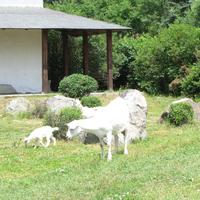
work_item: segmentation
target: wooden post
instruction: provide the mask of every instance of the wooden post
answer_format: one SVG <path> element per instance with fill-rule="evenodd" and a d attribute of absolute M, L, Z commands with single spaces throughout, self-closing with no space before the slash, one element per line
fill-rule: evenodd
<path fill-rule="evenodd" d="M 84 32 L 83 35 L 83 70 L 84 74 L 85 74 L 87 75 L 89 71 L 89 47 L 88 40 L 88 36 L 87 32 Z"/>
<path fill-rule="evenodd" d="M 47 29 L 43 29 L 42 32 L 42 90 L 45 94 L 46 93 L 49 91 L 48 74 L 48 31 Z"/>
<path fill-rule="evenodd" d="M 63 48 L 64 66 L 64 72 L 65 76 L 68 76 L 69 74 L 69 45 L 68 40 L 69 42 L 68 32 L 65 30 L 62 31 Z"/>
<path fill-rule="evenodd" d="M 112 30 L 108 30 L 106 35 L 107 37 L 107 65 L 108 81 L 108 90 L 113 90 L 113 78 L 112 63 Z"/>

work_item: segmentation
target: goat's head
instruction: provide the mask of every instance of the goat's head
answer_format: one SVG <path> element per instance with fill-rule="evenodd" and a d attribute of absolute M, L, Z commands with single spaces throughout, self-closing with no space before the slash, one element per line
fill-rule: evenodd
<path fill-rule="evenodd" d="M 75 120 L 67 124 L 68 128 L 67 134 L 66 135 L 67 139 L 72 139 L 74 137 L 79 135 L 82 131 L 83 130 L 79 127 L 78 122 L 79 121 Z"/>
<path fill-rule="evenodd" d="M 29 145 L 27 144 L 30 143 L 30 139 L 27 137 L 24 138 L 24 142 L 25 146 Z"/>

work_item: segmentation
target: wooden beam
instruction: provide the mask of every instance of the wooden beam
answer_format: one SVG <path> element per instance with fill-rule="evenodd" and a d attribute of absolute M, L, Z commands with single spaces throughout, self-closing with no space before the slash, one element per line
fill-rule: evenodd
<path fill-rule="evenodd" d="M 45 29 L 43 30 L 42 31 L 42 90 L 45 94 L 46 93 L 49 91 L 48 74 L 48 31 L 49 30 Z"/>
<path fill-rule="evenodd" d="M 69 36 L 67 31 L 65 30 L 62 31 L 63 48 L 64 66 L 64 72 L 65 76 L 68 76 L 69 74 L 69 39 L 68 35 Z"/>
<path fill-rule="evenodd" d="M 84 32 L 83 35 L 83 70 L 84 74 L 85 74 L 87 75 L 89 71 L 89 47 L 88 40 L 88 36 L 87 32 Z"/>
<path fill-rule="evenodd" d="M 108 90 L 113 90 L 113 77 L 112 62 L 112 31 L 110 30 L 108 30 L 106 35 L 107 37 L 107 65 L 108 81 L 107 79 L 108 83 Z"/>

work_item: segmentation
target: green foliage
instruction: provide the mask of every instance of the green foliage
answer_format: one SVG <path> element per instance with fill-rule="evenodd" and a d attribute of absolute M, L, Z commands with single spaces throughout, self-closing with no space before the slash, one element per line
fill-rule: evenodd
<path fill-rule="evenodd" d="M 130 40 L 133 40 L 132 35 L 140 35 L 144 33 L 148 33 L 151 35 L 157 34 L 163 27 L 167 27 L 172 23 L 185 15 L 185 11 L 189 9 L 189 4 L 188 0 L 177 1 L 149 0 L 109 0 L 111 1 L 100 0 L 96 1 L 92 0 L 65 0 L 59 1 L 45 1 L 51 3 L 46 5 L 53 9 L 69 13 L 106 21 L 120 24 L 126 26 L 133 28 L 129 36 Z M 106 84 L 107 72 L 105 50 L 106 52 L 105 40 L 104 36 L 92 36 L 89 41 L 89 48 L 91 49 L 89 57 L 89 74 L 98 81 L 101 89 L 106 89 Z M 52 82 L 51 86 L 53 91 L 57 90 L 59 81 L 63 78 L 62 75 L 63 74 L 62 43 L 61 35 L 59 32 L 51 31 L 49 35 L 49 49 L 50 53 L 49 56 L 50 74 Z M 82 38 L 73 38 L 69 37 L 70 55 L 70 74 L 75 73 L 82 73 L 82 68 L 78 66 L 82 65 Z M 113 58 L 113 73 L 116 87 L 127 86 L 127 80 L 126 75 L 130 73 L 126 66 L 124 67 L 125 62 L 121 63 L 121 58 L 123 55 L 114 47 Z M 119 40 L 122 34 L 118 34 L 113 37 L 113 44 L 118 46 Z M 137 86 L 136 82 L 132 78 L 131 85 Z"/>
<path fill-rule="evenodd" d="M 92 92 L 96 91 L 98 89 L 98 85 L 97 81 L 93 78 L 89 76 L 80 74 L 74 74 L 67 77 L 66 77 L 60 82 L 59 87 L 59 92 L 60 92 L 64 95 L 68 97 L 76 98 L 78 97 L 82 97 L 91 93 Z"/>
<path fill-rule="evenodd" d="M 30 112 L 20 112 L 15 116 L 19 119 L 31 119 L 32 116 Z"/>
<path fill-rule="evenodd" d="M 116 88 L 131 87 L 136 88 L 137 86 L 137 81 L 133 78 L 135 78 L 132 73 L 132 64 L 135 59 L 136 53 L 135 47 L 137 44 L 137 43 L 139 40 L 131 38 L 131 37 L 126 36 L 122 38 L 114 45 L 113 52 L 114 56 L 118 59 L 114 59 L 114 63 L 113 64 L 114 66 L 117 70 L 119 74 L 117 77 L 115 77 L 114 83 Z"/>
<path fill-rule="evenodd" d="M 187 66 L 196 62 L 197 60 L 196 55 L 197 49 L 200 49 L 200 30 L 188 25 L 180 24 L 175 24 L 168 28 L 163 30 L 160 34 L 154 37 L 147 36 L 139 38 L 137 44 L 134 46 L 137 53 L 131 67 L 132 72 L 131 73 L 132 77 L 137 81 L 141 89 L 145 90 L 150 93 L 169 93 L 169 85 L 172 81 L 178 77 L 182 76 L 182 67 Z"/>
<path fill-rule="evenodd" d="M 169 115 L 168 117 L 170 124 L 172 124 L 176 126 L 180 126 L 187 123 L 191 123 L 193 120 L 194 116 L 194 112 L 192 106 L 186 103 L 179 103 L 175 104 L 172 104 L 170 107 Z"/>
<path fill-rule="evenodd" d="M 75 107 L 70 107 L 72 108 L 65 108 L 58 113 L 53 112 L 49 111 L 46 114 L 44 120 L 44 125 L 48 125 L 54 127 L 59 127 L 59 131 L 57 132 L 56 137 L 60 139 L 62 138 L 65 139 L 66 135 L 66 133 L 67 129 L 66 124 L 74 120 L 80 119 L 82 114 L 80 109 Z"/>
<path fill-rule="evenodd" d="M 200 27 L 200 1 L 198 0 L 193 0 L 192 3 L 191 8 L 188 12 L 185 20 L 186 22 L 198 27 Z"/>
<path fill-rule="evenodd" d="M 183 79 L 182 84 L 182 90 L 185 95 L 193 97 L 198 96 L 200 95 L 200 63 L 196 64 L 198 65 L 192 67 L 190 72 L 188 76 L 187 75 L 185 79 Z"/>
<path fill-rule="evenodd" d="M 129 87 L 140 88 L 151 93 L 168 93 L 172 91 L 173 94 L 180 94 L 180 83 L 177 88 L 170 87 L 174 85 L 174 80 L 180 80 L 183 78 L 180 71 L 181 66 L 194 64 L 196 61 L 194 49 L 199 49 L 199 40 L 197 34 L 198 31 L 191 27 L 184 25 L 170 25 L 181 22 L 199 26 L 199 13 L 200 4 L 198 0 L 191 1 L 187 0 L 112 0 L 109 1 L 101 0 L 96 1 L 92 0 L 58 0 L 56 1 L 45 1 L 52 3 L 45 6 L 65 12 L 124 25 L 133 28 L 128 33 L 125 39 L 121 39 L 122 34 L 116 34 L 113 38 L 113 70 L 115 87 Z M 90 52 L 89 67 L 89 74 L 97 80 L 101 89 L 105 89 L 107 74 L 105 53 L 106 49 L 104 36 L 96 36 L 90 38 L 89 43 Z M 51 31 L 49 43 L 50 55 L 50 74 L 52 82 L 52 89 L 56 90 L 59 82 L 62 78 L 63 72 L 62 45 L 61 34 Z M 70 58 L 70 73 L 82 73 L 82 38 L 76 38 L 76 39 L 69 37 L 69 46 L 71 47 Z M 141 37 L 135 41 L 134 38 Z M 146 80 L 142 80 L 144 75 Z M 169 85 L 171 83 L 169 90 Z"/>
<path fill-rule="evenodd" d="M 178 78 L 174 80 L 169 84 L 169 89 L 170 93 L 171 93 L 176 96 L 179 96 L 181 93 L 181 79 L 178 79 Z"/>
<path fill-rule="evenodd" d="M 133 33 L 138 33 L 140 34 L 150 32 L 148 33 L 155 34 L 159 32 L 160 28 L 167 27 L 168 25 L 181 17 L 184 17 L 186 12 L 190 7 L 188 0 L 179 1 L 169 0 L 164 1 L 162 0 L 109 0 L 110 1 L 100 0 L 96 1 L 92 0 L 72 0 L 64 0 L 60 1 L 55 1 L 54 5 L 49 5 L 49 7 L 58 10 L 65 12 L 92 18 L 105 21 L 116 23 L 127 26 L 131 27 L 133 29 Z"/>
<path fill-rule="evenodd" d="M 51 90 L 53 91 L 57 91 L 60 80 L 62 80 L 63 76 L 63 56 L 62 43 L 62 39 L 61 32 L 59 31 L 54 30 L 50 30 L 48 34 L 48 46 L 49 52 L 48 50 L 49 56 L 48 54 L 49 68 L 49 80 L 51 80 Z"/>
<path fill-rule="evenodd" d="M 101 100 L 97 97 L 93 96 L 85 96 L 81 98 L 81 104 L 84 106 L 86 106 L 90 108 L 101 106 L 102 106 Z"/>

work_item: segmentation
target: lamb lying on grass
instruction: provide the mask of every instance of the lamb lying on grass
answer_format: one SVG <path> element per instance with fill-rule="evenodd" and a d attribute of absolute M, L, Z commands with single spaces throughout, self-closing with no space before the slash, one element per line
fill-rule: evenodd
<path fill-rule="evenodd" d="M 66 137 L 70 139 L 84 132 L 96 135 L 99 139 L 101 148 L 101 154 L 102 158 L 104 157 L 104 153 L 103 144 L 104 146 L 103 138 L 107 136 L 108 154 L 108 160 L 112 159 L 111 149 L 112 141 L 112 136 L 114 136 L 115 142 L 115 146 L 116 152 L 118 149 L 118 134 L 120 133 L 124 133 L 125 137 L 124 148 L 124 154 L 128 154 L 127 143 L 127 137 L 129 126 L 129 113 L 128 108 L 125 102 L 122 98 L 118 97 L 105 107 L 98 112 L 97 113 L 94 117 L 88 119 L 76 120 L 73 121 L 67 124 L 68 126 L 68 130 L 66 136 Z"/>
<path fill-rule="evenodd" d="M 38 145 L 39 147 L 39 144 L 43 146 L 44 147 L 48 147 L 51 141 L 52 142 L 53 142 L 54 147 L 56 144 L 56 140 L 54 136 L 53 137 L 53 132 L 56 131 L 60 130 L 59 129 L 58 127 L 53 128 L 49 126 L 45 126 L 35 129 L 33 132 L 32 131 L 28 137 L 24 138 L 24 142 L 26 146 L 32 141 L 35 141 L 36 143 L 35 149 Z M 46 139 L 46 144 L 43 143 L 43 140 Z"/>

